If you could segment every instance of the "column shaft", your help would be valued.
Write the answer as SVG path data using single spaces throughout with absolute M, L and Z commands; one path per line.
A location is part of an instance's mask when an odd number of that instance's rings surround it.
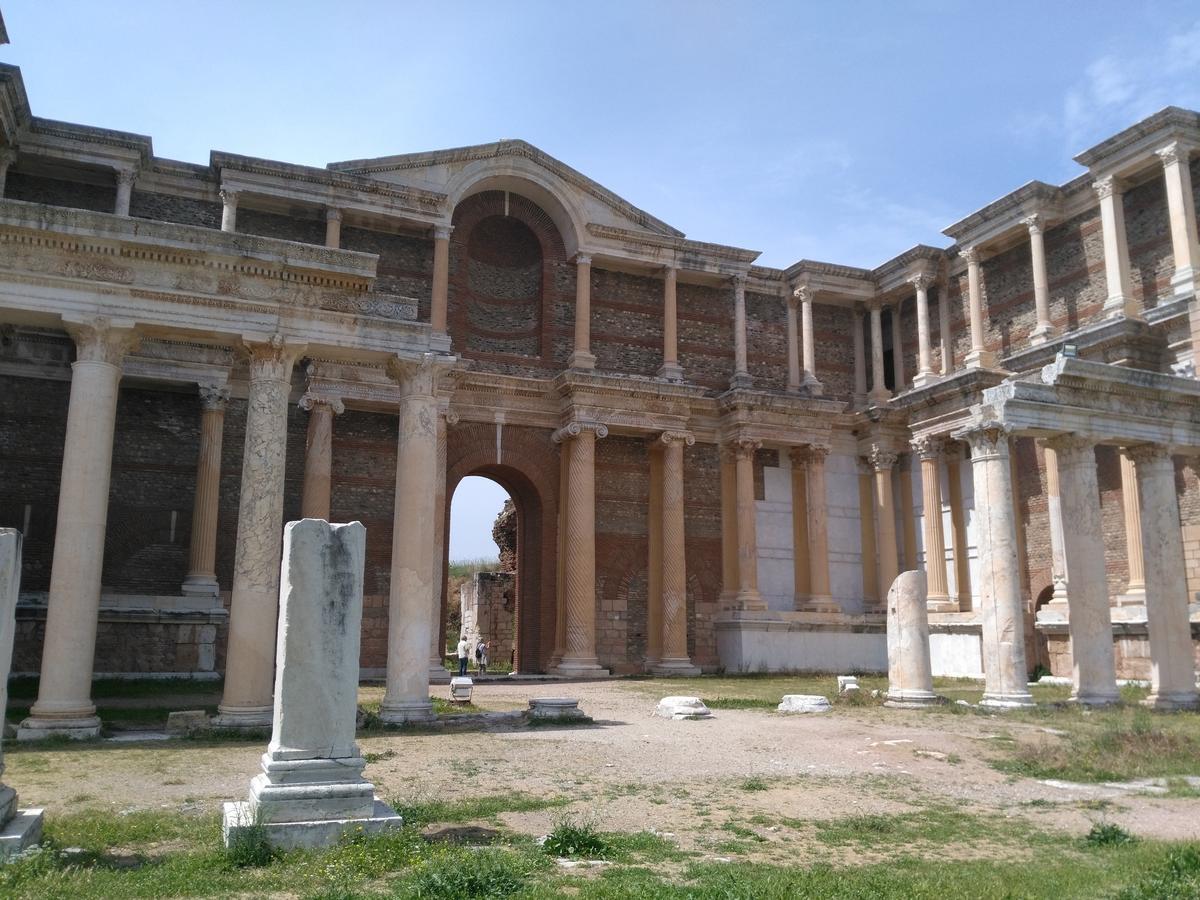
M 116 174 L 116 192 L 114 208 L 114 214 L 121 216 L 128 216 L 130 212 L 133 185 L 135 180 L 135 173 L 131 170 L 118 170 Z
M 392 723 L 428 720 L 434 716 L 429 698 L 429 654 L 434 621 L 435 590 L 433 585 L 437 488 L 437 411 L 436 390 L 437 370 L 432 353 L 419 361 L 392 359 L 388 372 L 400 385 L 398 445 L 389 594 L 388 642 L 386 688 L 380 711 L 381 720 Z M 414 527 L 414 523 L 425 523 L 424 527 Z
M 1032 272 L 1037 323 L 1030 337 L 1031 343 L 1037 345 L 1045 342 L 1053 335 L 1054 330 L 1050 320 L 1048 277 L 1043 234 L 1044 222 L 1041 214 L 1034 214 L 1021 221 L 1028 227 L 1030 239 Z
M 815 362 L 815 335 L 813 321 L 813 291 L 806 288 L 800 296 L 803 352 L 803 383 L 811 394 L 816 395 L 821 394 L 822 387 L 816 375 Z
M 444 665 L 445 642 L 443 629 L 444 615 L 443 601 L 446 588 L 446 526 L 447 510 L 446 483 L 448 426 L 457 421 L 457 414 L 446 410 L 439 410 L 437 418 L 437 436 L 435 466 L 435 517 L 433 526 L 434 538 L 432 581 L 433 591 L 430 668 L 429 673 L 430 683 L 448 683 L 450 676 Z
M 805 448 L 806 494 L 810 592 L 807 609 L 818 612 L 841 612 L 841 607 L 832 599 L 828 546 L 828 498 L 826 488 L 825 461 L 830 451 L 830 446 L 813 444 Z
M 861 464 L 858 475 L 861 557 L 864 603 L 864 612 L 875 611 L 881 602 L 878 584 L 878 566 L 874 508 L 873 473 L 868 464 Z
M 791 468 L 791 488 L 794 576 L 794 609 L 803 610 L 807 608 L 811 591 L 811 574 L 809 554 L 810 537 L 809 532 L 809 515 L 807 493 L 806 452 L 804 448 L 797 447 L 790 450 Z
M 732 448 L 722 447 L 720 453 L 721 489 L 722 584 L 720 603 L 722 609 L 731 608 L 735 605 L 739 582 L 738 566 L 736 457 Z
M 342 211 L 337 208 L 331 207 L 326 209 L 326 224 L 325 247 L 337 250 L 340 246 L 340 238 L 342 218 Z
M 1066 604 L 1068 579 L 1065 563 L 1064 541 L 1057 459 L 1054 449 L 1043 442 L 1043 450 L 1046 472 L 1047 505 L 1050 528 L 1052 580 L 1054 589 L 1051 604 Z
M 1028 689 L 1024 624 L 1015 524 L 1013 519 L 1012 486 L 1007 432 L 1002 429 L 975 427 L 954 435 L 970 442 L 975 508 L 978 512 L 978 542 L 985 688 L 982 705 L 1001 707 L 1033 706 L 1033 701 Z
M 898 302 L 891 307 L 891 327 L 893 362 L 894 392 L 899 394 L 906 389 L 901 327 L 901 303 Z
M 656 436 L 649 441 L 649 462 L 650 482 L 648 512 L 648 551 L 649 563 L 647 583 L 647 635 L 646 666 L 652 670 L 662 658 L 663 634 L 663 467 L 664 445 Z
M 593 369 L 595 365 L 595 357 L 590 351 L 590 303 L 591 257 L 580 253 L 576 259 L 576 294 L 574 340 L 574 349 L 570 361 L 570 367 L 578 369 Z
M 979 249 L 973 247 L 962 250 L 961 254 L 968 264 L 968 289 L 969 317 L 971 337 L 971 349 L 964 360 L 967 367 L 988 367 L 995 364 L 994 354 L 985 349 L 981 266 Z
M 933 283 L 933 277 L 925 272 L 910 279 L 916 291 L 917 328 L 918 332 L 918 372 L 913 381 L 914 386 L 922 387 L 936 380 L 932 362 L 932 344 L 928 303 L 928 289 Z
M 732 381 L 732 387 L 749 387 L 752 383 L 748 367 L 747 330 L 747 321 L 745 301 L 745 276 L 739 275 L 733 279 L 734 295 L 734 318 L 735 368 Z
M 754 454 L 761 445 L 756 441 L 741 440 L 735 443 L 736 461 L 735 465 L 736 481 L 738 587 L 736 602 L 738 608 L 745 610 L 765 609 L 766 605 L 758 591 L 757 562 L 756 505 L 754 487 Z
M 577 425 L 569 426 L 572 444 L 569 462 L 569 482 L 570 504 L 567 510 L 566 558 L 564 567 L 565 585 L 566 626 L 564 655 L 557 669 L 558 673 L 584 676 L 605 674 L 597 661 L 595 623 L 596 610 L 595 581 L 595 444 L 598 433 L 601 437 L 608 432 L 603 426 Z
M 1112 631 L 1094 442 L 1074 435 L 1063 435 L 1048 442 L 1056 451 L 1063 519 L 1071 525 L 1064 529 L 1064 550 L 1070 576 L 1069 627 L 1074 675 L 1073 701 L 1091 705 L 1114 703 L 1118 700 L 1115 673 Z
M 1187 147 L 1173 143 L 1157 152 L 1163 163 L 1175 270 L 1171 282 L 1174 294 L 1194 298 L 1197 285 L 1197 270 L 1200 265 L 1200 240 L 1197 236 L 1197 220 Z
M 874 303 L 869 307 L 871 334 L 872 375 L 872 387 L 869 395 L 871 400 L 878 402 L 886 401 L 891 396 L 886 386 L 884 374 L 884 359 L 882 329 L 882 312 L 879 303 Z
M 563 440 L 559 445 L 559 464 L 560 474 L 557 516 L 557 553 L 555 637 L 555 647 L 551 662 L 550 668 L 556 667 L 561 660 L 566 646 L 565 564 L 567 541 L 567 513 L 570 503 L 569 483 L 570 467 L 570 454 L 573 441 Z
M 875 504 L 878 530 L 879 578 L 880 597 L 884 599 L 899 573 L 899 566 L 895 520 L 895 508 L 892 481 L 892 471 L 897 459 L 895 454 L 876 445 L 872 450 L 871 461 L 874 471 Z
M 38 694 L 28 719 L 22 722 L 18 737 L 24 740 L 59 734 L 80 738 L 97 736 L 100 724 L 90 697 L 100 598 L 114 433 L 122 358 L 135 340 L 133 332 L 100 324 L 67 327 L 76 343 L 77 357 L 73 363 L 44 640 Z
M 664 272 L 663 362 L 658 375 L 669 380 L 678 381 L 683 379 L 683 372 L 678 359 L 677 279 L 677 270 L 672 266 L 668 266 Z
M 335 411 L 340 411 L 340 403 L 328 399 L 307 395 L 301 402 L 301 407 L 309 410 L 301 509 L 302 518 L 330 520 L 332 449 L 332 424 Z
M 1124 218 L 1122 189 L 1115 177 L 1109 176 L 1095 181 L 1093 185 L 1099 198 L 1103 236 L 1107 297 L 1104 304 L 1104 311 L 1107 316 L 1125 316 L 1136 317 L 1138 312 L 1132 296 L 1132 286 L 1128 253 L 1127 237 Z
M 685 546 L 684 448 L 695 442 L 690 433 L 668 432 L 663 434 L 662 523 L 662 657 L 655 671 L 663 673 L 698 675 L 700 671 L 691 664 L 687 647 L 688 633 Z
M 962 491 L 961 452 L 958 448 L 945 456 L 947 473 L 948 499 L 951 513 L 952 551 L 955 569 L 955 590 L 957 606 L 960 611 L 973 609 L 973 602 L 969 555 L 969 542 L 964 501 Z
M 266 343 L 249 345 L 249 378 L 244 448 L 224 690 L 216 724 L 223 727 L 265 727 L 271 724 L 282 538 L 288 399 L 293 362 L 304 347 L 286 346 L 280 339 Z
M 897 509 L 900 517 L 903 552 L 903 571 L 917 570 L 917 548 L 913 496 L 911 458 L 905 455 L 900 457 L 898 468 L 900 497 L 897 503 Z
M 237 192 L 224 189 L 220 191 L 220 197 L 223 203 L 221 229 L 222 231 L 231 233 L 236 232 L 236 221 L 239 197 Z
M 196 483 L 190 540 L 188 572 L 182 587 L 183 594 L 217 597 L 219 588 L 215 573 L 215 555 L 219 504 L 221 463 L 225 406 L 229 393 L 227 388 L 210 385 L 200 385 L 200 394 L 202 408 Z
M 860 401 L 866 399 L 867 389 L 866 363 L 863 328 L 864 329 L 863 313 L 861 309 L 855 308 L 852 317 L 852 330 L 855 382 L 855 399 Z
M 453 229 L 449 226 L 440 225 L 434 227 L 434 248 L 431 303 L 431 324 L 433 332 L 444 335 L 447 331 L 448 301 L 449 251 L 450 236 Z
M 951 335 L 947 282 L 944 277 L 939 283 L 937 299 L 938 305 L 940 358 L 940 375 L 949 376 L 953 370 L 953 353 Z
M 940 471 L 941 441 L 932 437 L 924 437 L 913 442 L 913 446 L 919 457 L 921 465 L 923 512 L 923 536 L 925 548 L 925 568 L 928 580 L 928 604 L 930 612 L 949 612 L 957 610 L 957 605 L 950 600 L 947 580 Z
M 1165 447 L 1146 445 L 1131 450 L 1142 500 L 1141 528 L 1147 553 L 1146 584 L 1146 603 L 1151 661 L 1151 691 L 1145 703 L 1150 706 L 1169 709 L 1192 708 L 1197 706 L 1196 672 L 1189 620 L 1186 568 L 1175 485 L 1175 468 Z
M 0 149 L 0 198 L 3 198 L 5 194 L 6 182 L 8 171 L 11 165 L 16 159 L 16 154 L 15 149 L 11 148 Z
M 786 301 L 787 359 L 788 372 L 787 383 L 787 389 L 792 392 L 798 392 L 801 384 L 800 358 L 797 303 L 794 296 Z
M 1122 501 L 1128 565 L 1128 581 L 1126 591 L 1117 598 L 1118 605 L 1134 605 L 1145 603 L 1146 591 L 1141 521 L 1138 483 L 1134 463 L 1128 450 L 1123 448 L 1120 453 L 1120 466 L 1122 490 Z

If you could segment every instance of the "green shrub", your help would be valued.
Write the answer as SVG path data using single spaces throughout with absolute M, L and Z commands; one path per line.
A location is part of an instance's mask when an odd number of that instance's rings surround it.
M 577 822 L 567 816 L 555 821 L 554 827 L 544 842 L 543 847 L 546 852 L 557 857 L 575 857 L 593 859 L 604 859 L 611 855 L 612 849 L 608 841 L 596 828 L 594 822 L 584 820 Z
M 514 853 L 496 850 L 481 851 L 440 853 L 419 863 L 416 867 L 410 882 L 411 895 L 420 898 L 436 898 L 440 900 L 503 900 L 526 888 L 535 868 L 529 861 Z
M 1092 827 L 1085 839 L 1088 844 L 1094 846 L 1117 846 L 1134 843 L 1136 838 L 1120 826 L 1114 823 L 1102 822 L 1096 822 Z

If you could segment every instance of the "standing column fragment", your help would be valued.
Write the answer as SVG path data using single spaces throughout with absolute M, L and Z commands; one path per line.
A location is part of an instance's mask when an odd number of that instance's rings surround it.
M 202 408 L 196 484 L 189 551 L 188 573 L 182 586 L 182 594 L 217 598 L 219 587 L 215 572 L 215 563 L 220 487 L 220 477 L 225 409 L 230 393 L 228 388 L 222 385 L 200 384 L 199 393 Z

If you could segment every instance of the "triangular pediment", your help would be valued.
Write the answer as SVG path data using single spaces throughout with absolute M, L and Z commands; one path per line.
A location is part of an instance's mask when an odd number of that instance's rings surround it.
M 453 194 L 455 185 L 462 182 L 466 173 L 493 171 L 520 178 L 523 173 L 536 174 L 543 185 L 553 184 L 557 191 L 570 195 L 589 222 L 671 237 L 684 237 L 683 233 L 632 204 L 583 174 L 523 140 L 504 140 L 473 146 L 330 163 L 327 168 L 334 171 L 358 175 L 419 189 Z

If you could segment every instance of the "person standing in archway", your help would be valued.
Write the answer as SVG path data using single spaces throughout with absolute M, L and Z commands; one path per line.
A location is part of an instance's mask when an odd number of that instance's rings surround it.
M 465 677 L 467 673 L 468 661 L 470 650 L 470 646 L 465 634 L 462 634 L 457 646 L 458 668 L 458 676 Z
M 488 645 L 481 637 L 476 648 L 476 658 L 478 670 L 480 675 L 486 674 L 488 659 Z

